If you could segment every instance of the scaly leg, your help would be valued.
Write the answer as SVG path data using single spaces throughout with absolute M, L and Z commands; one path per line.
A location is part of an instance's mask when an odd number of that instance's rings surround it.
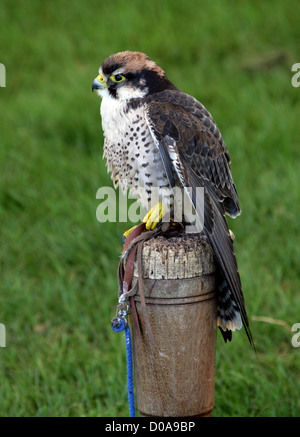
M 142 222 L 146 224 L 145 226 L 147 230 L 152 230 L 156 227 L 158 223 L 166 213 L 166 212 L 161 202 L 158 202 L 155 206 L 151 208 L 144 218 Z

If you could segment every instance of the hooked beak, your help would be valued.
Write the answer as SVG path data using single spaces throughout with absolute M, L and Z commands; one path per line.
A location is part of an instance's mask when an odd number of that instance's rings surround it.
M 95 79 L 93 82 L 92 87 L 92 92 L 95 88 L 97 90 L 101 90 L 107 87 L 107 82 L 106 84 L 105 80 L 102 75 L 99 74 Z

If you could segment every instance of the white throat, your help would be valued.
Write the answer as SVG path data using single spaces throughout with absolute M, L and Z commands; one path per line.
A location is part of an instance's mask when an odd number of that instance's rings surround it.
M 118 99 L 111 96 L 107 88 L 102 90 L 97 90 L 98 94 L 102 99 L 100 106 L 100 112 L 102 120 L 102 126 L 105 133 L 116 123 L 120 123 L 120 118 L 122 113 L 123 113 L 128 101 L 134 98 L 143 98 L 148 92 L 148 88 L 141 89 L 137 88 L 135 89 L 131 89 L 128 87 L 121 87 L 118 90 Z

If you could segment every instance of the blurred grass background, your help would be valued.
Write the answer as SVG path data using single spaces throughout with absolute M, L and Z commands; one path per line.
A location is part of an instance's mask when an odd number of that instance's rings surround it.
M 116 272 L 121 248 L 121 236 L 128 223 L 100 223 L 96 221 L 97 188 L 111 183 L 102 160 L 102 137 L 99 110 L 100 99 L 91 93 L 91 84 L 103 60 L 111 54 L 123 50 L 139 50 L 148 54 L 166 70 L 170 79 L 182 90 L 193 95 L 207 107 L 217 122 L 231 155 L 233 172 L 243 209 L 242 216 L 229 224 L 236 236 L 235 246 L 249 315 L 257 351 L 256 357 L 250 348 L 244 332 L 235 333 L 232 344 L 226 344 L 218 337 L 214 416 L 300 416 L 300 348 L 292 348 L 290 327 L 300 320 L 299 279 L 299 187 L 300 89 L 291 86 L 291 66 L 300 60 L 299 46 L 300 30 L 297 1 L 229 1 L 169 0 L 100 2 L 96 1 L 2 1 L 0 7 L 0 62 L 6 65 L 6 88 L 0 88 L 0 139 L 1 174 L 0 183 L 1 243 L 0 247 L 1 291 L 0 322 L 6 325 L 6 348 L 0 348 L 0 416 L 128 416 L 124 339 L 111 331 L 110 320 L 114 316 L 117 294 Z

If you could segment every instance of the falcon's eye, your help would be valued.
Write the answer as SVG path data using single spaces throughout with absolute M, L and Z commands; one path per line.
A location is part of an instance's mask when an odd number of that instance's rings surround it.
M 110 78 L 113 82 L 119 83 L 124 81 L 125 79 L 125 77 L 123 75 L 119 74 L 115 75 L 111 75 Z

